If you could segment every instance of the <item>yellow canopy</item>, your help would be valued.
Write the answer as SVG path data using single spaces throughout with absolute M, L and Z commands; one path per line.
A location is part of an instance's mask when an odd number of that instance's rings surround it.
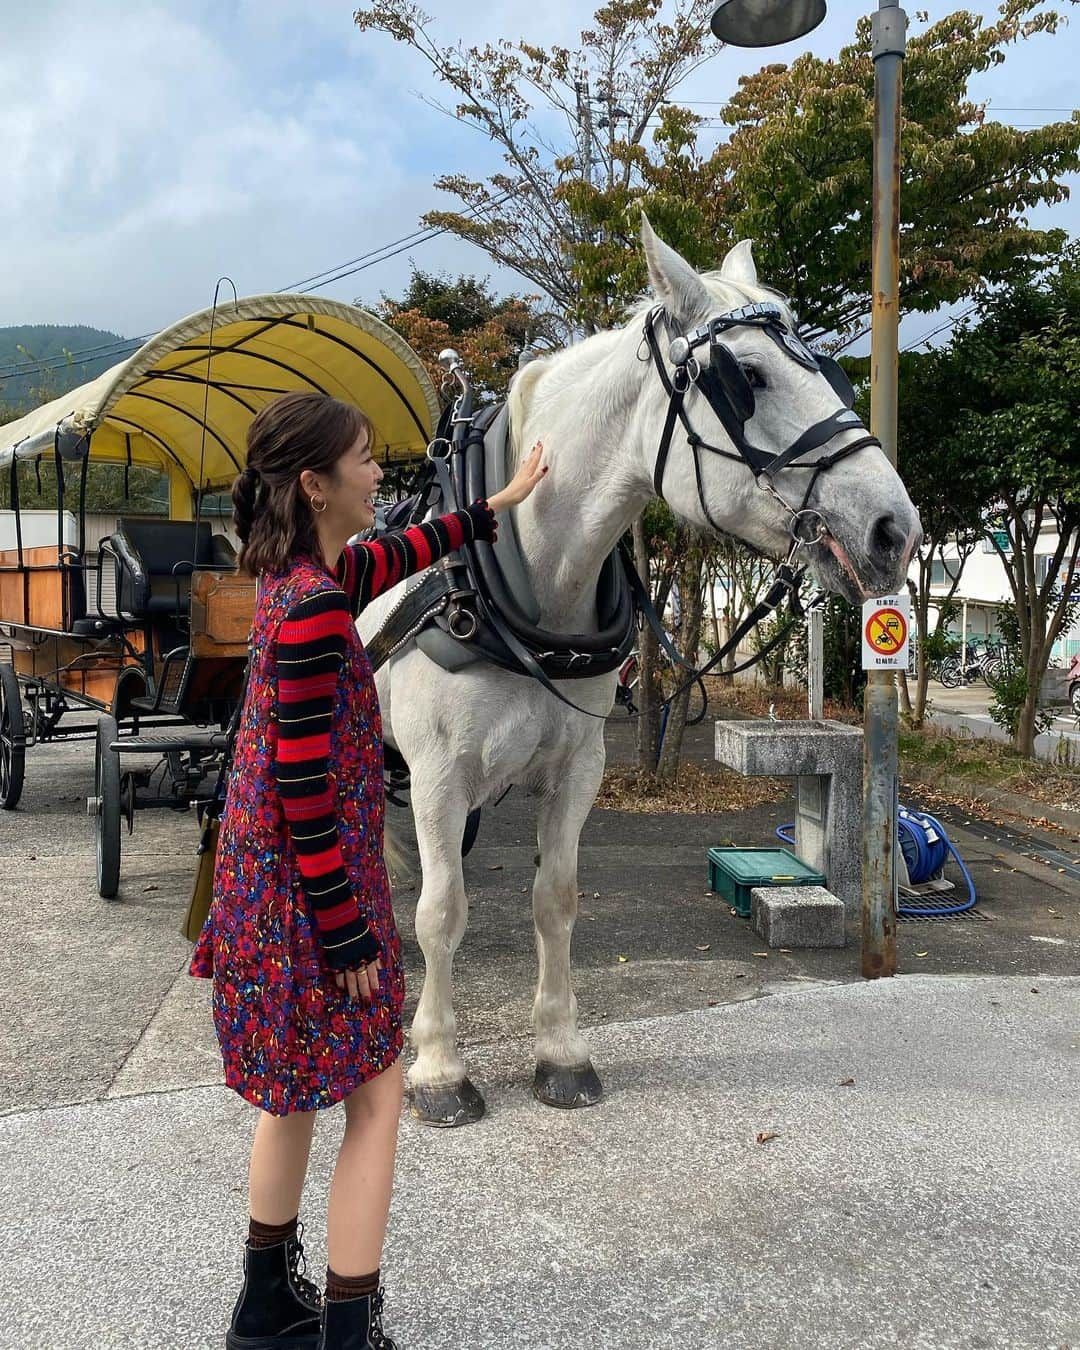
M 376 457 L 385 464 L 422 455 L 438 416 L 437 393 L 419 358 L 397 333 L 370 314 L 351 305 L 304 295 L 270 294 L 218 305 L 211 335 L 212 310 L 202 311 L 161 332 L 128 358 L 85 385 L 0 428 L 0 470 L 16 459 L 52 453 L 57 446 L 66 459 L 85 454 L 88 433 L 91 460 L 146 465 L 166 471 L 175 485 L 224 490 L 244 464 L 246 430 L 256 411 L 280 392 L 314 389 L 362 407 L 376 427 Z M 174 494 L 173 515 L 187 513 Z

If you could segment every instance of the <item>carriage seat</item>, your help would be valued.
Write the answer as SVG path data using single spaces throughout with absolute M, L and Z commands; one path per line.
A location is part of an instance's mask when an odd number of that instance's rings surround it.
M 212 535 L 210 522 L 170 521 L 122 518 L 109 543 L 118 560 L 117 605 L 121 613 L 137 618 L 179 617 L 188 613 L 190 605 L 190 579 L 192 571 L 199 569 L 229 570 L 236 567 L 236 552 L 225 535 Z

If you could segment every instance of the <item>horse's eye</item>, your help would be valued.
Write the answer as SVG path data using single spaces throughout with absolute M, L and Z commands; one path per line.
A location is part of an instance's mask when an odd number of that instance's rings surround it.
M 750 385 L 752 389 L 764 390 L 767 386 L 767 382 L 763 374 L 754 366 L 743 363 L 741 367 L 742 372 Z

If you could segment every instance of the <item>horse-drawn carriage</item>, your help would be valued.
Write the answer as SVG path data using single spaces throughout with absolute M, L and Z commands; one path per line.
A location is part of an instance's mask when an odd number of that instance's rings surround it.
M 357 307 L 307 296 L 278 294 L 221 304 L 170 327 L 95 380 L 0 428 L 0 481 L 6 481 L 10 509 L 0 512 L 0 808 L 14 809 L 23 789 L 26 749 L 40 742 L 82 737 L 95 740 L 95 784 L 87 805 L 95 827 L 99 892 L 112 899 L 119 886 L 121 830 L 142 807 L 199 807 L 214 795 L 229 723 L 241 697 L 256 583 L 238 571 L 222 500 L 244 463 L 246 429 L 257 410 L 279 393 L 302 388 L 361 404 L 377 428 L 379 459 L 391 466 L 422 456 L 438 413 L 437 394 L 419 359 L 391 329 Z M 88 527 L 88 484 L 96 465 L 114 465 L 124 490 L 101 528 Z M 168 515 L 136 514 L 123 500 L 133 467 L 159 473 Z M 27 509 L 27 474 L 45 465 L 56 497 L 47 510 Z

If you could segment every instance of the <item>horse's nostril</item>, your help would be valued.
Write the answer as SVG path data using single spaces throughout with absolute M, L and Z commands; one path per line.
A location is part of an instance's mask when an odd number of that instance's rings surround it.
M 884 555 L 888 556 L 897 555 L 902 551 L 907 539 L 907 535 L 890 512 L 878 517 L 871 528 L 868 540 L 868 550 L 871 557 Z

